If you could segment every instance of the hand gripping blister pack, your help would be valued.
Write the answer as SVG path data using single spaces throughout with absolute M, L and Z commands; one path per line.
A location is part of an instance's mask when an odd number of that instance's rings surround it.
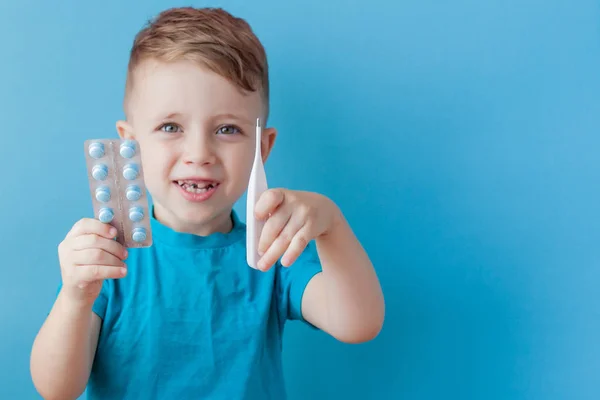
M 147 195 L 143 178 L 143 171 L 141 162 L 139 144 L 134 140 L 108 139 L 94 139 L 85 141 L 85 153 L 88 178 L 95 218 L 104 223 L 112 224 L 117 230 L 116 240 L 124 246 L 130 248 L 148 247 L 152 245 L 152 236 Z

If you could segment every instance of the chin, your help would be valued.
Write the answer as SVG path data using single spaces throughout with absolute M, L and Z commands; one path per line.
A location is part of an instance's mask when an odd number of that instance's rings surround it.
M 204 203 L 192 203 L 192 204 L 180 201 L 169 202 L 167 207 L 170 211 L 170 213 L 183 222 L 203 222 L 211 219 L 219 213 L 219 209 L 212 204 Z
M 199 209 L 195 211 L 187 211 L 181 210 L 181 212 L 177 212 L 176 214 L 179 220 L 184 224 L 199 225 L 206 223 L 212 220 L 218 213 L 218 211 L 213 209 L 209 209 L 205 207 L 199 207 Z
M 227 202 L 216 199 L 212 199 L 209 201 L 198 203 L 189 202 L 178 199 L 178 201 L 172 202 L 167 206 L 173 216 L 178 220 L 180 224 L 189 226 L 193 225 L 197 226 L 209 223 L 223 214 L 229 212 L 232 206 L 228 207 Z

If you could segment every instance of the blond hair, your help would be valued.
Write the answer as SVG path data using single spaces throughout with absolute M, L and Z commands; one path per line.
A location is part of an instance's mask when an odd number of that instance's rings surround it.
M 124 106 L 127 113 L 127 99 L 133 85 L 133 76 L 136 68 L 143 60 L 152 59 L 167 62 L 186 60 L 198 63 L 230 81 L 243 92 L 254 92 L 259 90 L 265 105 L 265 119 L 269 108 L 269 86 L 268 65 L 265 50 L 248 23 L 243 19 L 235 17 L 221 8 L 202 8 L 180 7 L 165 10 L 148 23 L 136 36 L 131 50 L 127 73 Z

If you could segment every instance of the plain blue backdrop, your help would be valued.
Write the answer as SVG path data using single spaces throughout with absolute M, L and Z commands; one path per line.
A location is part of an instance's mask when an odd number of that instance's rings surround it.
M 384 329 L 375 341 L 359 346 L 345 345 L 296 323 L 288 326 L 284 354 L 290 399 L 350 399 L 600 399 L 600 227 L 600 163 L 598 159 L 600 116 L 600 2 L 537 0 L 275 1 L 172 2 L 168 1 L 104 2 L 5 0 L 0 5 L 1 62 L 0 67 L 0 114 L 2 118 L 0 225 L 0 252 L 3 257 L 0 284 L 0 399 L 37 399 L 28 370 L 30 346 L 54 299 L 58 279 L 57 246 L 75 220 L 92 214 L 81 144 L 90 137 L 116 137 L 114 122 L 122 116 L 121 102 L 128 54 L 134 34 L 161 9 L 182 5 L 219 5 L 249 21 L 266 47 L 271 68 L 272 124 L 281 132 L 267 169 L 271 185 L 322 192 L 338 202 L 374 261 L 386 295 L 387 313 Z

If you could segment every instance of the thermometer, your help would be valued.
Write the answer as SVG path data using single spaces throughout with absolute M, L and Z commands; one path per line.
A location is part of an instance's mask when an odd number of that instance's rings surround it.
M 264 225 L 264 221 L 258 221 L 255 217 L 255 206 L 262 193 L 268 189 L 264 166 L 262 161 L 261 144 L 262 130 L 260 118 L 258 118 L 256 125 L 256 140 L 254 160 L 249 182 L 247 197 L 247 233 L 246 238 L 247 258 L 247 262 L 250 267 L 257 269 L 257 264 L 260 257 L 258 254 L 258 244 L 262 230 Z

